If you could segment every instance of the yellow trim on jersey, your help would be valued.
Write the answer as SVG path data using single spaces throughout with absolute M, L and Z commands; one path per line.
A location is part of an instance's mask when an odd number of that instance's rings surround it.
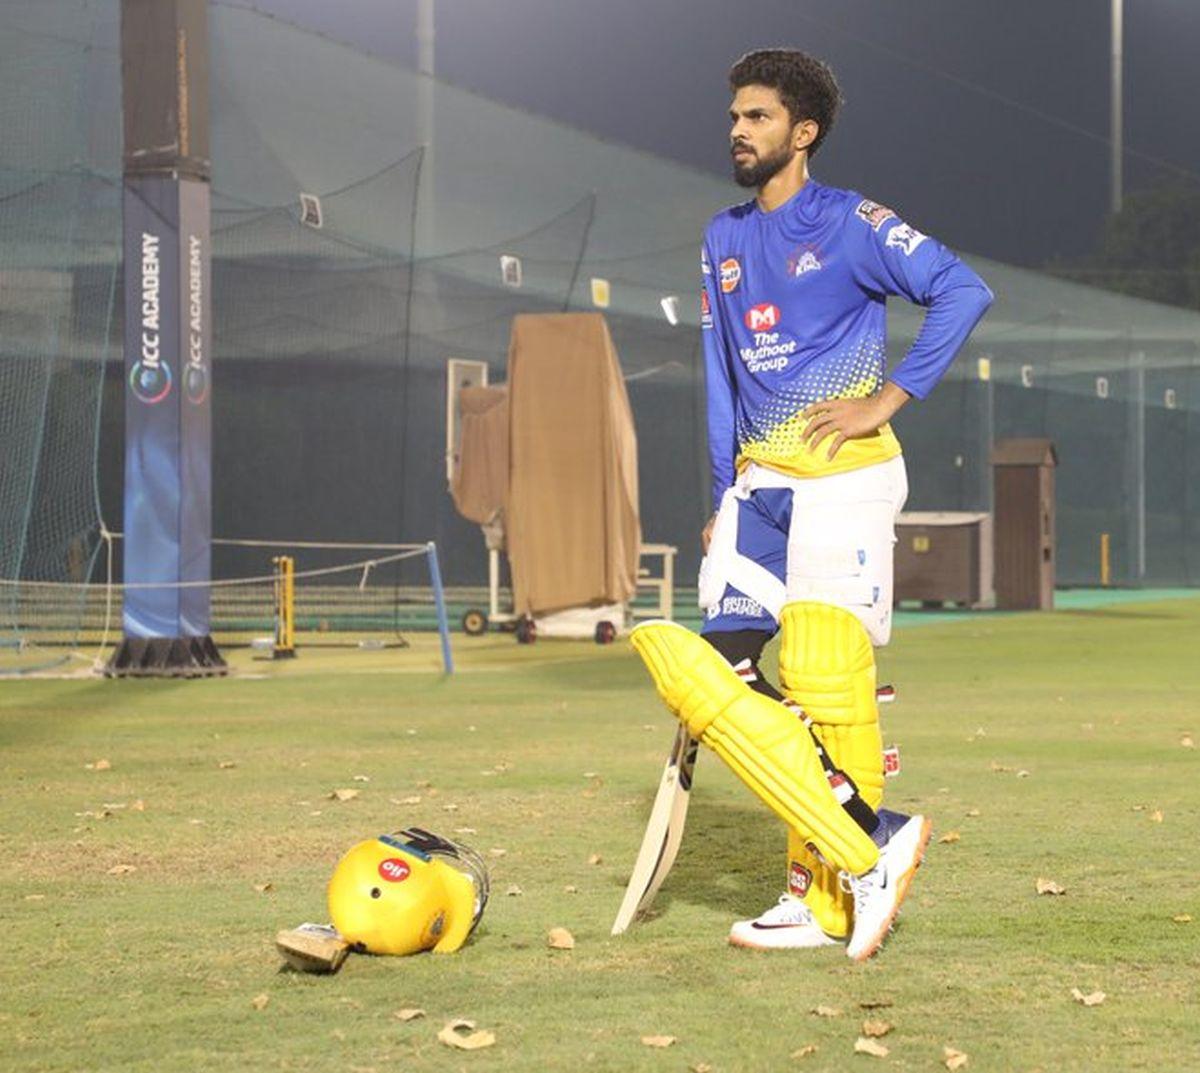
M 797 414 L 778 426 L 763 440 L 750 442 L 742 446 L 736 464 L 739 473 L 749 462 L 756 462 L 788 475 L 804 478 L 822 477 L 857 469 L 887 461 L 901 454 L 901 446 L 890 425 L 885 423 L 877 432 L 869 436 L 845 441 L 831 461 L 826 457 L 834 434 L 825 438 L 813 451 L 801 438 L 808 423 Z
M 750 462 L 756 462 L 789 475 L 803 478 L 827 476 L 857 469 L 887 461 L 901 454 L 901 445 L 887 422 L 870 436 L 846 440 L 832 460 L 827 459 L 828 451 L 835 435 L 831 433 L 814 450 L 802 439 L 810 421 L 803 419 L 801 410 L 772 428 L 766 437 L 742 444 L 735 464 L 739 473 Z M 838 391 L 836 398 L 868 398 L 877 393 L 879 381 L 876 375 L 870 375 Z

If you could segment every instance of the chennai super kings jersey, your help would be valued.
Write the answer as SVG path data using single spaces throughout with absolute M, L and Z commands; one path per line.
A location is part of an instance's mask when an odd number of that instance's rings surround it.
M 823 476 L 884 461 L 900 453 L 899 443 L 887 424 L 872 436 L 846 441 L 832 461 L 826 459 L 830 438 L 813 451 L 800 440 L 806 424 L 799 414 L 810 404 L 827 398 L 868 397 L 882 389 L 885 371 L 885 298 L 896 294 L 929 309 L 913 346 L 889 378 L 916 398 L 927 396 L 992 300 L 991 292 L 978 276 L 940 243 L 908 226 L 889 209 L 853 193 L 809 181 L 788 202 L 766 213 L 753 201 L 720 212 L 706 228 L 702 258 L 702 317 L 708 393 L 708 427 L 715 507 L 742 465 L 752 460 L 797 477 Z

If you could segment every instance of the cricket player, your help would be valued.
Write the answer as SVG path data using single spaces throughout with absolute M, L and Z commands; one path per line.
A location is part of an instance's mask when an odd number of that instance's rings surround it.
M 704 529 L 699 599 L 706 615 L 701 640 L 671 624 L 647 624 L 632 635 L 667 706 L 789 825 L 787 891 L 760 918 L 734 923 L 729 942 L 755 948 L 809 948 L 842 943 L 855 961 L 869 958 L 885 940 L 930 836 L 930 821 L 881 809 L 883 762 L 875 689 L 874 647 L 887 644 L 891 628 L 894 522 L 908 494 L 903 456 L 889 421 L 902 406 L 931 392 L 993 299 L 987 285 L 947 248 L 860 193 L 829 187 L 810 177 L 809 162 L 831 131 L 842 98 L 827 65 L 798 50 L 774 49 L 749 52 L 730 71 L 730 146 L 735 180 L 757 196 L 716 215 L 706 229 L 702 253 L 702 309 L 714 515 Z M 921 331 L 903 360 L 887 375 L 885 304 L 895 294 L 927 309 Z M 757 665 L 765 644 L 780 631 L 780 692 L 764 679 Z

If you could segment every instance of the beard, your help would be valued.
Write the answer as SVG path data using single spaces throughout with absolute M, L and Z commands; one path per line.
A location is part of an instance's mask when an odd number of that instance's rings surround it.
M 796 153 L 786 144 L 766 157 L 760 157 L 756 154 L 749 163 L 740 164 L 735 161 L 733 168 L 733 176 L 736 183 L 743 188 L 760 188 L 792 161 Z

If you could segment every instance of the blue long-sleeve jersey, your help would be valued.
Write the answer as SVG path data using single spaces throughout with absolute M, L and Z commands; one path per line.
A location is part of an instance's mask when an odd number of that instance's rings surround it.
M 916 341 L 889 378 L 915 397 L 924 398 L 941 377 L 993 298 L 989 289 L 977 275 L 939 242 L 911 228 L 890 210 L 857 194 L 809 180 L 790 200 L 768 214 L 753 201 L 717 213 L 706 229 L 702 257 L 702 317 L 708 396 L 708 427 L 714 507 L 742 464 L 752 460 L 796 476 L 822 476 L 884 461 L 900 453 L 900 445 L 887 424 L 873 436 L 845 441 L 832 462 L 826 459 L 828 440 L 814 452 L 802 442 L 804 407 L 822 399 L 872 396 L 883 387 L 886 359 L 886 297 L 896 294 L 928 309 Z

